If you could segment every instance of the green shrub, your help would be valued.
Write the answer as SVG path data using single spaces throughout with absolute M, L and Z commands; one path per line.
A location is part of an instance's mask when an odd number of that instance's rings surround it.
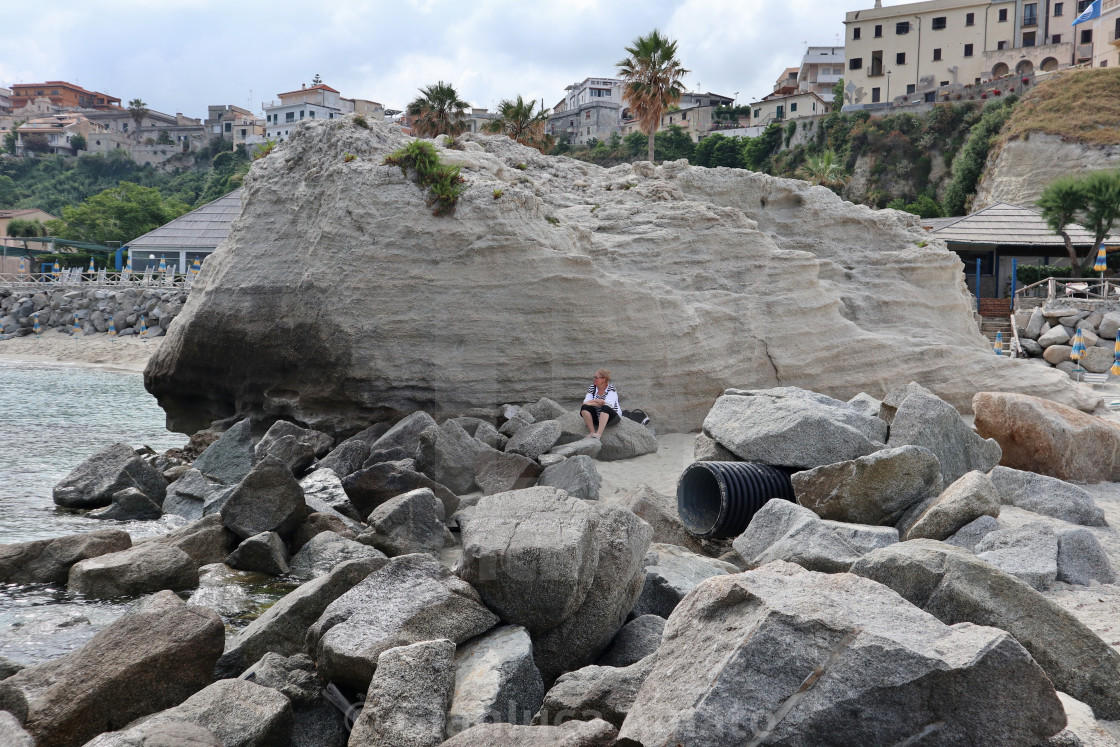
M 364 129 L 370 129 L 369 125 L 367 121 L 363 115 L 358 114 L 353 117 L 354 124 Z
M 1019 265 L 1016 272 L 1016 276 L 1019 283 L 1024 286 L 1052 277 L 1059 278 L 1065 278 L 1072 277 L 1073 270 L 1072 266 L 1039 265 Z
M 433 208 L 432 212 L 436 217 L 453 213 L 459 198 L 465 190 L 465 179 L 461 176 L 459 167 L 442 164 L 435 148 L 431 143 L 415 140 L 385 157 L 383 164 L 397 166 L 407 175 L 411 170 L 415 184 L 428 190 L 427 205 Z

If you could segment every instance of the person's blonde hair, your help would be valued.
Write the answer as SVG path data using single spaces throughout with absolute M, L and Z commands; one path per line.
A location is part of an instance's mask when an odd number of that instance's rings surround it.
M 601 368 L 595 372 L 595 376 L 600 376 L 604 378 L 609 384 L 611 380 L 611 373 L 609 369 Z

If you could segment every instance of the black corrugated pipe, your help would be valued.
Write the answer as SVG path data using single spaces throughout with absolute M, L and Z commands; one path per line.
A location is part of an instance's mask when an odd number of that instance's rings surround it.
M 795 501 L 790 476 L 791 470 L 756 463 L 703 461 L 693 463 L 681 475 L 677 488 L 678 514 L 688 530 L 698 537 L 715 539 L 735 537 L 742 533 L 756 512 L 772 498 Z

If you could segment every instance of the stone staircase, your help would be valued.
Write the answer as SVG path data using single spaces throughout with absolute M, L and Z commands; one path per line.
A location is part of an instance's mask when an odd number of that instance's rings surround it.
M 1004 354 L 1009 356 L 1012 337 L 1012 329 L 1010 320 L 1011 308 L 1011 299 L 980 299 L 979 310 L 982 319 L 980 327 L 981 333 L 985 335 L 994 348 L 997 332 L 1002 333 L 1002 339 Z

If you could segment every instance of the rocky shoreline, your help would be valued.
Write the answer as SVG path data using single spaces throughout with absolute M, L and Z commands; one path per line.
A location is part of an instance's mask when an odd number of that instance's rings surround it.
M 975 399 L 976 431 L 939 397 L 912 383 L 878 400 L 863 393 L 846 403 L 804 389 L 728 390 L 711 405 L 694 447 L 696 460 L 754 461 L 789 469 L 796 501 L 770 500 L 734 538 L 701 540 L 682 524 L 675 500 L 646 487 L 602 495 L 600 473 L 653 458 L 659 443 L 646 428 L 625 419 L 599 442 L 588 438 L 580 417 L 549 400 L 465 413 L 439 422 L 421 411 L 340 440 L 280 419 L 264 429 L 246 420 L 195 434 L 186 448 L 157 454 L 111 444 L 55 486 L 55 502 L 108 522 L 106 530 L 0 548 L 0 581 L 61 585 L 92 598 L 136 597 L 138 605 L 76 652 L 30 667 L 0 660 L 0 727 L 20 744 L 427 745 L 591 745 L 896 743 L 921 734 L 928 743 L 1107 744 L 1120 732 L 1120 640 L 1102 639 L 1120 607 L 1115 581 L 1120 501 L 1101 503 L 1107 483 L 1082 487 L 1054 476 L 1058 454 L 1091 426 L 1106 443 L 1089 456 L 1120 445 L 1120 426 L 1025 394 L 982 393 Z M 246 578 L 284 579 L 294 587 L 246 628 L 227 635 L 219 615 L 238 605 Z M 111 523 L 172 514 L 190 523 L 163 537 L 135 541 Z M 1077 616 L 1080 588 L 1118 605 L 1085 623 Z

